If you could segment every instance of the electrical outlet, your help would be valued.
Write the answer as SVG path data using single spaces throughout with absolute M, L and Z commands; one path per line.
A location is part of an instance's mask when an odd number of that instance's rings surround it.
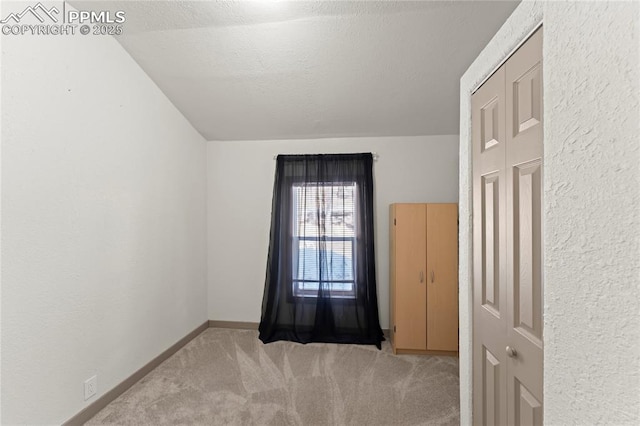
M 85 381 L 84 384 L 84 399 L 85 401 L 96 395 L 97 391 L 97 375 L 95 375 Z

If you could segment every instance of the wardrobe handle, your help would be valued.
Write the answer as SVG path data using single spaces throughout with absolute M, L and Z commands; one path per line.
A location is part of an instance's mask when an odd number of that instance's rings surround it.
M 435 278 L 435 275 L 433 269 L 431 272 L 431 283 L 433 283 Z
M 424 272 L 422 271 L 420 271 L 420 283 L 423 283 L 424 281 Z

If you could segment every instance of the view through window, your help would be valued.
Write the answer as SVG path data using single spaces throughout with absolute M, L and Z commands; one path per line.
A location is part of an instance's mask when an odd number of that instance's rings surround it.
M 293 186 L 293 263 L 293 294 L 299 297 L 317 297 L 320 287 L 329 297 L 342 298 L 355 298 L 355 245 L 356 195 L 357 187 L 354 182 L 325 184 L 309 183 Z

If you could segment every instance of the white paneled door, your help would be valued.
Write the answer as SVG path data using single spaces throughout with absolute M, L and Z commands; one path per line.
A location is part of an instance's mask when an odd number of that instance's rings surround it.
M 542 425 L 543 342 L 542 335 L 542 300 L 543 288 L 542 265 L 542 157 L 543 151 L 542 112 L 542 29 L 538 29 L 472 97 L 473 155 L 473 284 L 474 288 L 473 319 L 473 416 L 476 425 Z

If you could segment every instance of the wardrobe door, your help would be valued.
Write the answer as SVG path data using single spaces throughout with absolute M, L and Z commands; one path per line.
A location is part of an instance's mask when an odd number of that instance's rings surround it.
M 505 70 L 503 65 L 472 97 L 473 210 L 473 418 L 475 424 L 491 426 L 507 424 L 506 390 L 507 386 L 506 359 L 507 300 L 506 281 L 506 229 L 505 136 Z
M 394 307 L 395 323 L 395 334 L 394 349 L 426 350 L 426 325 L 427 321 L 426 310 L 426 208 L 426 204 L 395 204 L 394 226 L 395 240 L 395 287 L 394 291 L 395 299 Z
M 457 204 L 428 204 L 426 225 L 427 239 L 427 273 L 426 277 L 427 285 L 427 350 L 458 351 L 458 293 L 457 278 L 458 272 L 457 227 Z
M 508 297 L 507 308 L 509 321 L 506 352 L 509 356 L 507 368 L 508 420 L 509 425 L 542 425 L 543 379 L 542 299 L 543 288 L 542 271 L 542 219 L 542 157 L 543 153 L 542 64 L 542 30 L 538 30 L 506 63 L 506 93 L 507 131 L 506 140 L 507 188 L 508 199 L 507 210 L 507 266 Z

